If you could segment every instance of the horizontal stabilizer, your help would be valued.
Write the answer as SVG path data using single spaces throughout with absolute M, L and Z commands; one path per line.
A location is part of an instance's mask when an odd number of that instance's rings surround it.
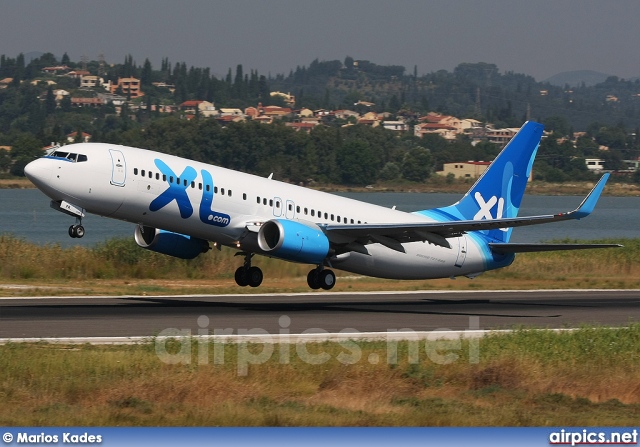
M 619 244 L 568 244 L 538 243 L 490 243 L 488 244 L 492 251 L 503 254 L 510 253 L 542 252 L 551 251 L 573 250 L 592 249 L 623 247 Z

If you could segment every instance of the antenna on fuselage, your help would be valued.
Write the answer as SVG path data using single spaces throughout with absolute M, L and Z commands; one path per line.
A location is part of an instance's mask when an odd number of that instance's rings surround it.
M 273 177 L 273 171 L 268 177 L 269 180 L 270 178 L 270 181 Z

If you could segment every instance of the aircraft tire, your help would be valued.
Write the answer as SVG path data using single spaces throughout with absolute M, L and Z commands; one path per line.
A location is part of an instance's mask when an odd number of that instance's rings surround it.
M 309 272 L 307 276 L 307 282 L 310 288 L 314 290 L 316 290 L 320 288 L 319 276 L 317 270 L 314 269 Z
M 239 267 L 235 272 L 235 280 L 238 286 L 244 287 L 248 285 L 249 285 L 248 275 L 246 269 L 243 267 Z
M 75 225 L 71 225 L 68 230 L 68 233 L 71 238 L 75 238 L 77 237 L 75 233 Z
M 324 269 L 318 276 L 318 280 L 320 287 L 325 290 L 330 290 L 334 287 L 336 280 L 335 274 L 332 270 Z
M 248 272 L 244 274 L 246 274 L 247 282 L 250 287 L 258 287 L 262 283 L 263 277 L 263 273 L 260 268 L 253 266 L 248 269 Z
M 83 226 L 82 225 L 78 225 L 76 226 L 74 231 L 76 239 L 77 238 L 82 238 L 85 234 L 85 230 Z

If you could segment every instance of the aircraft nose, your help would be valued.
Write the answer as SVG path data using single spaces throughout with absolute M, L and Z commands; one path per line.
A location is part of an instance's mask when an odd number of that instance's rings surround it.
M 27 164 L 24 169 L 24 172 L 27 178 L 38 187 L 44 186 L 50 180 L 52 173 L 48 166 L 47 160 L 37 159 Z

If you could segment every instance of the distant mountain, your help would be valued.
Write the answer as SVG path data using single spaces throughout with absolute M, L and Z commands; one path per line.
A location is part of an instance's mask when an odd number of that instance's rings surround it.
M 553 85 L 563 87 L 567 84 L 572 87 L 580 86 L 584 82 L 585 86 L 589 87 L 605 81 L 609 77 L 613 75 L 589 70 L 579 70 L 575 71 L 570 71 L 557 74 L 544 80 L 543 82 L 547 82 Z

